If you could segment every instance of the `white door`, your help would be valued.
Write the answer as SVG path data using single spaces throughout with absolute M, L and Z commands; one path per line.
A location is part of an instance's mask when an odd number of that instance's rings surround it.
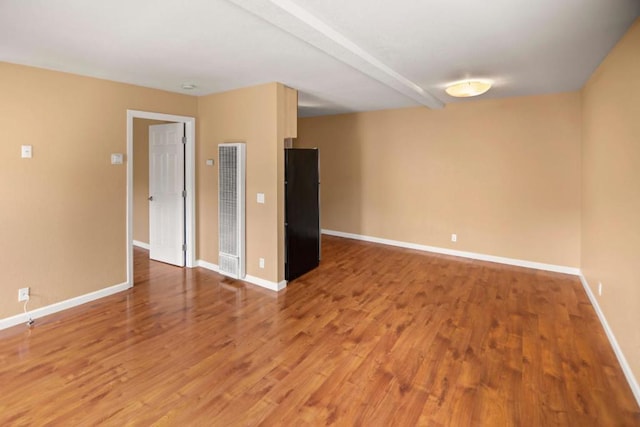
M 172 124 L 155 125 L 149 126 L 149 233 L 150 259 L 181 266 L 185 265 L 184 247 L 185 239 L 184 148 L 183 142 L 184 130 L 184 123 L 170 123 Z

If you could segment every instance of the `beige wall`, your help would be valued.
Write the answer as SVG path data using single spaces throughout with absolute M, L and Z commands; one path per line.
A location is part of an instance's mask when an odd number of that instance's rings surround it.
M 583 181 L 582 270 L 594 294 L 598 295 L 597 290 L 599 281 L 603 286 L 602 297 L 596 297 L 638 381 L 640 381 L 640 271 L 637 266 L 640 255 L 640 21 L 636 21 L 630 30 L 612 51 L 593 75 L 583 90 Z
M 3 127 L 4 141 L 0 146 L 0 198 L 4 207 L 0 212 L 0 319 L 20 313 L 23 305 L 17 301 L 17 288 L 31 286 L 32 297 L 28 307 L 33 309 L 75 297 L 126 281 L 126 242 L 125 229 L 126 165 L 110 165 L 110 153 L 126 153 L 126 110 L 130 109 L 198 117 L 196 148 L 197 198 L 197 258 L 217 263 L 217 166 L 205 167 L 205 159 L 216 158 L 217 143 L 244 140 L 248 145 L 247 204 L 247 240 L 248 274 L 273 282 L 283 280 L 283 221 L 281 189 L 283 185 L 282 148 L 284 138 L 295 136 L 296 111 L 291 103 L 296 91 L 275 83 L 200 98 L 0 62 L 0 123 Z M 147 141 L 149 121 L 134 119 L 134 178 L 134 239 L 148 243 L 148 161 Z M 34 159 L 20 159 L 21 144 L 33 144 Z M 256 203 L 256 192 L 265 192 L 267 203 L 263 206 Z M 258 268 L 259 257 L 266 258 L 265 270 Z
M 321 177 L 322 228 L 401 241 L 565 266 L 579 267 L 580 246 L 580 96 L 577 92 L 554 95 L 468 102 L 449 105 L 441 110 L 414 108 L 299 119 L 297 147 L 320 147 Z M 451 243 L 451 233 L 457 233 L 458 243 Z
M 63 73 L 4 63 L 0 63 L 0 127 L 3 133 L 0 148 L 0 311 L 0 319 L 22 312 L 22 304 L 17 301 L 17 288 L 29 286 L 33 293 L 28 307 L 37 308 L 121 283 L 126 282 L 126 165 L 110 165 L 110 153 L 126 153 L 126 109 L 132 109 L 195 116 L 197 112 L 197 99 L 193 97 Z M 20 159 L 20 147 L 24 144 L 33 145 L 33 159 Z
M 298 121 L 297 112 L 298 94 L 296 90 L 282 85 L 278 85 L 277 97 L 278 101 L 277 120 L 278 124 L 277 145 L 276 149 L 279 154 L 277 157 L 277 175 L 278 185 L 276 189 L 279 202 L 277 208 L 277 225 L 278 241 L 277 254 L 279 261 L 277 275 L 279 282 L 284 280 L 285 274 L 285 204 L 284 202 L 285 196 L 284 175 L 285 177 L 284 164 L 284 139 L 297 138 L 297 125 Z
M 198 98 L 199 119 L 198 123 L 197 172 L 197 199 L 198 259 L 218 264 L 217 197 L 217 161 L 214 167 L 205 166 L 206 159 L 217 159 L 217 144 L 229 142 L 245 142 L 247 150 L 246 207 L 247 274 L 272 282 L 283 281 L 283 257 L 279 256 L 284 237 L 282 228 L 279 224 L 283 222 L 281 188 L 284 184 L 282 167 L 283 159 L 283 140 L 287 133 L 284 128 L 285 100 L 286 88 L 280 84 L 272 83 Z M 265 193 L 265 204 L 257 204 L 256 193 Z M 259 269 L 259 258 L 265 258 L 265 269 Z

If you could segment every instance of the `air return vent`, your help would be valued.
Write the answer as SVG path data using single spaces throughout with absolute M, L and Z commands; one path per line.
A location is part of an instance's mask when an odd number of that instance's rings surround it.
M 218 215 L 219 221 L 219 269 L 220 273 L 230 277 L 242 279 L 245 275 L 245 143 L 231 143 L 218 145 L 219 169 Z

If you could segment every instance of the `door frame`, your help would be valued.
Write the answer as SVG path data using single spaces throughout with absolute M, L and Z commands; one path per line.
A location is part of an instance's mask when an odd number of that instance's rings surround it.
M 186 267 L 191 268 L 196 267 L 195 246 L 195 126 L 195 117 L 182 116 L 135 110 L 127 110 L 127 120 L 126 129 L 127 133 L 126 174 L 127 187 L 126 208 L 126 237 L 127 269 L 127 283 L 131 288 L 134 284 L 133 269 L 133 143 L 133 122 L 135 118 L 184 123 L 186 140 L 185 155 L 185 182 L 186 194 L 185 207 Z

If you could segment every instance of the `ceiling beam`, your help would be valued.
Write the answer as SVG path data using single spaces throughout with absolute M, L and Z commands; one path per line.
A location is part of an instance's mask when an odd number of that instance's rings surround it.
M 290 0 L 228 0 L 264 20 L 315 47 L 338 60 L 423 105 L 433 109 L 442 108 L 445 104 L 423 88 L 380 61 L 349 39 L 309 12 Z

